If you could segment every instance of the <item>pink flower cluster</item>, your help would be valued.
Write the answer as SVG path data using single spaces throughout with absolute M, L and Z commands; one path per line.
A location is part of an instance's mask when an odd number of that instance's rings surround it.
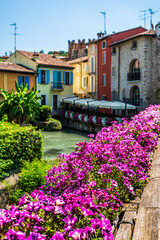
M 152 106 L 139 114 L 133 117 L 131 121 L 124 120 L 122 124 L 113 123 L 110 127 L 102 129 L 96 136 L 90 134 L 90 141 L 78 143 L 75 151 L 68 155 L 60 154 L 60 163 L 58 167 L 54 167 L 48 171 L 47 179 L 46 185 L 42 186 L 40 190 L 35 190 L 30 196 L 24 195 L 19 201 L 19 206 L 22 210 L 12 207 L 10 211 L 0 209 L 0 239 L 28 239 L 32 240 L 41 239 L 59 240 L 70 239 L 96 239 L 113 240 L 112 229 L 110 221 L 112 222 L 117 212 L 128 198 L 135 194 L 136 188 L 140 187 L 142 183 L 146 181 L 147 173 L 151 168 L 149 153 L 155 149 L 160 132 L 160 105 Z

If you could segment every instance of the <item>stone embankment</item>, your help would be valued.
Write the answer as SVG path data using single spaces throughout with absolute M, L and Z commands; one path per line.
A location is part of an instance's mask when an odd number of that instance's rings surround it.
M 0 208 L 7 208 L 7 207 L 9 200 L 9 189 L 11 188 L 15 188 L 18 182 L 18 177 L 19 169 L 15 169 L 17 170 L 11 170 L 9 173 L 9 177 L 5 178 L 5 180 L 1 182 L 0 183 Z
M 120 216 L 119 221 L 115 230 L 114 234 L 115 240 L 160 240 L 160 140 L 159 144 L 154 154 L 152 162 L 152 168 L 150 172 L 149 181 L 145 187 L 143 192 L 141 198 L 137 198 L 133 201 L 125 205 Z

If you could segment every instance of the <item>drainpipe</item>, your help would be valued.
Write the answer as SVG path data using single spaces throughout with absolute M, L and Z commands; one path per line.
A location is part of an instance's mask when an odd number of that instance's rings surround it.
M 118 46 L 118 100 L 120 100 L 120 46 Z

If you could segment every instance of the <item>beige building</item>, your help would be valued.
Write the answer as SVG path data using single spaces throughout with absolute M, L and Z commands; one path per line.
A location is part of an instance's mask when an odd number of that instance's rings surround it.
M 155 31 L 151 30 L 144 32 L 123 40 L 110 45 L 112 54 L 111 65 L 111 86 L 112 100 L 119 100 L 136 105 L 140 110 L 152 104 L 160 102 L 160 43 L 159 39 L 160 35 L 160 24 L 157 24 Z
M 88 62 L 88 57 L 86 56 L 78 58 L 71 60 L 67 62 L 74 67 L 73 74 L 73 94 L 77 95 L 81 97 L 83 97 L 89 94 L 90 90 L 90 85 L 87 72 Z
M 88 48 L 88 59 L 87 72 L 91 88 L 92 97 L 95 99 L 98 99 L 98 46 L 95 42 L 95 40 L 89 40 L 88 44 L 87 42 Z
M 59 106 L 60 102 L 63 98 L 67 96 L 71 96 L 73 93 L 73 68 L 70 64 L 52 56 L 48 54 L 24 51 L 18 51 L 18 49 L 15 53 L 10 56 L 7 60 L 7 62 L 18 64 L 20 64 L 33 70 L 38 72 L 38 75 L 36 79 L 36 90 L 38 90 L 38 96 L 41 97 L 40 104 L 45 105 L 52 106 L 53 110 L 56 110 Z

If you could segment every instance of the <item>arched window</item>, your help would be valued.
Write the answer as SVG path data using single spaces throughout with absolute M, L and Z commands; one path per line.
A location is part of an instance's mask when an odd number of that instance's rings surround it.
M 134 59 L 130 64 L 128 76 L 128 81 L 140 80 L 140 63 L 138 59 Z
M 132 100 L 132 104 L 137 105 L 135 106 L 140 106 L 140 92 L 138 87 L 137 86 L 133 86 L 130 91 L 130 96 Z

